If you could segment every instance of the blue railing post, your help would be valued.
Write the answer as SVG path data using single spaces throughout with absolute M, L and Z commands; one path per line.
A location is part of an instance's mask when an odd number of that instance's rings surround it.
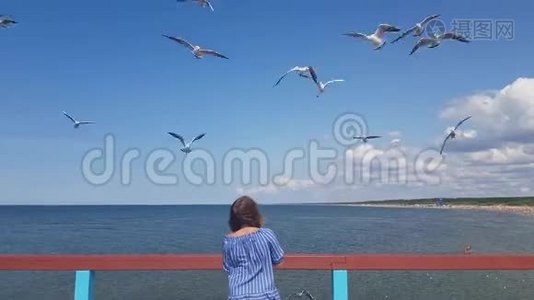
M 76 271 L 75 280 L 75 285 L 74 300 L 93 300 L 93 289 L 94 271 Z
M 332 299 L 335 300 L 348 300 L 348 274 L 347 270 L 333 270 L 332 273 Z

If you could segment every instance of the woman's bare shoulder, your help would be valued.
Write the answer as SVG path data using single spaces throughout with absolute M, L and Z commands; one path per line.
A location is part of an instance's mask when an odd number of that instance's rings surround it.
M 249 235 L 258 232 L 260 228 L 254 227 L 246 227 L 234 232 L 228 232 L 230 233 L 226 234 L 226 237 L 232 238 L 236 238 Z

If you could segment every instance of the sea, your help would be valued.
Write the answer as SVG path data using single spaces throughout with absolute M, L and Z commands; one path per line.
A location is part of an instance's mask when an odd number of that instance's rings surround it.
M 260 207 L 265 219 L 265 226 L 275 231 L 286 253 L 394 253 L 449 254 L 463 253 L 464 245 L 469 243 L 476 253 L 506 253 L 515 254 L 534 253 L 534 217 L 487 211 L 442 209 L 416 209 L 312 205 L 268 205 Z M 220 253 L 223 237 L 228 230 L 229 206 L 0 206 L 0 254 L 155 254 Z M 534 299 L 534 272 L 513 271 L 407 272 L 351 272 L 349 274 L 349 299 L 512 299 Z M 222 271 L 135 272 L 96 272 L 95 300 L 112 299 L 185 299 L 189 300 L 227 299 L 227 278 Z M 73 299 L 74 272 L 0 272 L 0 299 L 28 300 L 54 300 Z M 275 271 L 276 283 L 284 299 L 309 299 L 292 295 L 306 289 L 316 299 L 331 299 L 331 273 L 327 271 Z

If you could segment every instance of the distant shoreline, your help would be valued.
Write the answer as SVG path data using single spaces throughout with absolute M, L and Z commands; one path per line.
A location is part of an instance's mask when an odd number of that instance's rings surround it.
M 350 204 L 338 204 L 345 206 L 370 207 L 388 208 L 417 209 L 452 209 L 475 210 L 480 210 L 496 212 L 518 214 L 526 216 L 530 216 L 534 217 L 534 206 L 521 206 L 499 205 L 475 205 L 453 204 L 448 204 L 441 206 L 437 206 L 434 204 L 395 204 L 375 203 L 377 204 L 364 203 L 360 204 L 356 203 Z

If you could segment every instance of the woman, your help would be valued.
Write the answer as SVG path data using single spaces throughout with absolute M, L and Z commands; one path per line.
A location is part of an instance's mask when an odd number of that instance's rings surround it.
M 223 248 L 223 269 L 228 274 L 229 284 L 229 300 L 280 300 L 281 298 L 274 283 L 273 266 L 282 263 L 284 253 L 273 231 L 266 228 L 262 228 L 263 220 L 256 203 L 250 197 L 244 196 L 237 199 L 231 206 L 229 224 L 231 231 L 224 239 Z

